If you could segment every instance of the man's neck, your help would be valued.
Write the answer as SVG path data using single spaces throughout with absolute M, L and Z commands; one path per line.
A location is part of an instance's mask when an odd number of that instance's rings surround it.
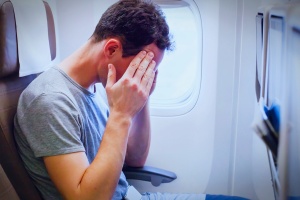
M 83 87 L 89 90 L 89 89 L 93 88 L 93 86 L 98 80 L 97 68 L 98 62 L 97 64 L 97 59 L 95 59 L 95 54 L 96 56 L 97 52 L 95 45 L 92 45 L 89 40 L 87 43 L 86 43 L 76 51 L 62 61 L 58 66 L 60 68 L 67 74 L 76 82 Z

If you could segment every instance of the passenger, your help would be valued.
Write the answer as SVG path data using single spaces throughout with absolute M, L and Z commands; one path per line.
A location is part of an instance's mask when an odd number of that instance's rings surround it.
M 122 171 L 123 164 L 125 163 L 130 166 L 143 166 L 147 158 L 150 142 L 150 132 L 148 99 L 155 87 L 155 82 L 157 75 L 157 68 L 164 56 L 164 51 L 171 49 L 172 43 L 170 39 L 168 26 L 161 10 L 154 4 L 145 0 L 121 0 L 113 5 L 103 14 L 92 35 L 85 44 L 60 63 L 43 73 L 30 84 L 21 95 L 15 119 L 15 137 L 21 157 L 28 172 L 44 199 L 124 199 L 129 185 Z M 205 194 L 176 194 L 144 193 L 142 199 L 205 199 Z M 96 90 L 95 83 L 100 83 L 105 87 L 107 94 L 108 106 Z M 207 195 L 207 199 L 217 196 Z

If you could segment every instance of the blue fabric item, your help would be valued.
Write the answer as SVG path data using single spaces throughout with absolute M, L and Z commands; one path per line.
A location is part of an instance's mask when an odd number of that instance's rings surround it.
M 266 107 L 264 107 L 265 112 L 268 118 L 276 132 L 279 133 L 280 129 L 280 106 L 277 102 L 273 102 L 270 108 Z
M 142 194 L 143 195 L 142 200 L 205 200 L 205 194 L 182 194 L 164 193 L 158 193 L 160 192 L 154 193 L 147 192 Z
M 158 193 L 160 192 L 155 193 L 147 192 L 145 193 L 143 193 L 143 195 L 142 200 L 249 200 L 249 199 L 241 197 L 235 196 L 219 195 L 201 194 L 187 194 L 189 193 L 184 194 L 162 193 Z
M 300 196 L 290 196 L 289 195 L 288 200 L 300 200 Z
M 241 197 L 235 196 L 219 195 L 212 195 L 208 194 L 207 193 L 206 198 L 205 200 L 249 200 L 249 199 Z

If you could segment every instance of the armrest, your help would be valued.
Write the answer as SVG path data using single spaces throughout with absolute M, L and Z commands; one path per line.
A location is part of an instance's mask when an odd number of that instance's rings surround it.
M 140 167 L 133 167 L 125 166 L 124 164 L 123 171 L 127 179 L 131 179 L 147 181 L 152 183 L 152 185 L 157 187 L 158 186 L 162 183 L 168 183 L 176 179 L 177 178 L 176 174 L 170 171 L 165 170 L 153 167 L 148 166 Z

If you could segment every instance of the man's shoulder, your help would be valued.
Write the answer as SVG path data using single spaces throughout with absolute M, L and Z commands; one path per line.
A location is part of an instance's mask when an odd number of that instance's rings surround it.
M 34 92 L 39 93 L 40 91 L 42 92 L 56 90 L 61 90 L 63 89 L 65 84 L 63 79 L 64 79 L 60 72 L 55 68 L 51 68 L 41 74 L 29 84 L 29 86 L 23 91 L 28 92 Z
M 67 85 L 66 84 L 64 78 L 60 73 L 60 72 L 52 68 L 48 70 L 39 75 L 36 79 L 31 82 L 28 86 L 22 93 L 19 100 L 19 107 L 23 106 L 25 109 L 35 102 L 44 103 L 50 103 L 56 100 L 73 101 L 71 100 L 72 96 Z
M 49 93 L 62 92 L 60 93 L 68 92 L 68 88 L 66 84 L 64 76 L 55 68 L 50 68 L 50 69 L 46 71 L 39 75 L 36 79 L 32 81 L 29 85 L 24 91 L 24 93 L 28 93 L 36 95 L 44 94 Z

